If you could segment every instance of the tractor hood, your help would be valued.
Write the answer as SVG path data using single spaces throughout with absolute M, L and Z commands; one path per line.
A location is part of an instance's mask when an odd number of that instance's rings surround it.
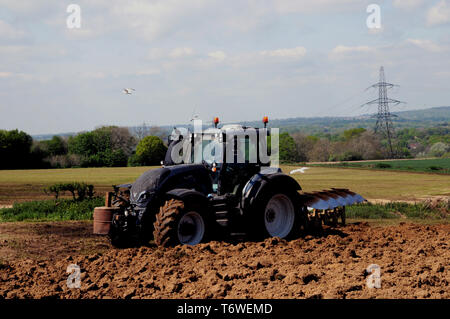
M 180 187 L 193 188 L 182 184 L 179 180 L 188 175 L 201 175 L 208 171 L 203 165 L 193 164 L 184 164 L 180 165 L 177 165 L 148 170 L 139 177 L 132 185 L 130 191 L 130 202 L 144 207 L 146 203 L 149 202 L 154 193 L 158 191 L 162 188 Z
M 156 190 L 160 184 L 162 180 L 164 180 L 170 173 L 170 169 L 166 168 L 159 168 L 155 169 L 149 170 L 142 174 L 132 185 L 130 191 L 130 199 L 132 203 L 136 203 L 142 199 L 144 192 L 150 193 Z

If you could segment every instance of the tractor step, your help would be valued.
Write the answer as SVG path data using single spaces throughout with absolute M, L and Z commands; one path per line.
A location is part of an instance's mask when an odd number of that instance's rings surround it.
M 227 219 L 217 219 L 216 221 L 220 226 L 224 227 L 228 227 L 229 225 L 229 220 Z
M 215 213 L 216 219 L 221 219 L 228 218 L 229 214 L 229 212 L 227 211 L 216 211 Z

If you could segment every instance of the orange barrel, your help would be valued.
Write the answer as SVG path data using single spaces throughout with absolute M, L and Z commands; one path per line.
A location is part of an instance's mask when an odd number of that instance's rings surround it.
M 93 226 L 93 234 L 107 235 L 109 232 L 111 225 L 112 217 L 114 213 L 120 209 L 119 207 L 109 207 L 103 206 L 105 207 L 98 207 L 94 208 L 94 212 L 93 217 L 94 221 Z

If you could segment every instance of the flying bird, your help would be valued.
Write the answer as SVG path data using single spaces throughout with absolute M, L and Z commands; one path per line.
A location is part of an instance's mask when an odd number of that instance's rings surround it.
M 132 88 L 124 88 L 123 91 L 125 94 L 131 94 L 133 93 L 131 92 L 136 90 Z
M 304 167 L 290 171 L 290 174 L 298 173 L 298 172 L 302 173 L 306 173 L 304 172 L 310 168 L 308 167 Z
M 199 119 L 199 117 L 197 113 L 196 115 L 195 109 L 194 107 L 192 114 L 190 121 L 191 121 L 191 122 Z

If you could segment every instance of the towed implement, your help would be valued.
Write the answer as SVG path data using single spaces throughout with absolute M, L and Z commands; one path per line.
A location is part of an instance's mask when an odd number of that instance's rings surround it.
M 116 186 L 113 196 L 113 204 L 119 208 L 113 215 L 109 233 L 113 246 L 125 246 L 148 243 L 152 239 L 158 246 L 171 246 L 181 244 L 193 245 L 213 239 L 218 240 L 235 235 L 241 235 L 257 240 L 268 237 L 295 238 L 306 228 L 319 226 L 323 223 L 330 225 L 337 225 L 339 217 L 345 224 L 345 207 L 365 200 L 361 196 L 349 190 L 335 188 L 324 191 L 307 193 L 301 192 L 301 187 L 295 179 L 282 172 L 280 168 L 272 167 L 267 157 L 267 143 L 270 129 L 262 128 L 252 128 L 239 125 L 227 125 L 217 129 L 218 119 L 215 118 L 215 128 L 207 129 L 199 133 L 176 134 L 169 137 L 169 147 L 162 167 L 145 172 L 134 183 Z M 263 122 L 267 123 L 266 116 Z

